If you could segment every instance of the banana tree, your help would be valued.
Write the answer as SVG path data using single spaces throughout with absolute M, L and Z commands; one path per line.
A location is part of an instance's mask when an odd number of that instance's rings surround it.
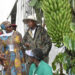
M 57 47 L 60 47 L 64 45 L 63 42 L 63 36 L 66 32 L 67 35 L 67 33 L 71 33 L 72 32 L 70 28 L 70 23 L 72 22 L 72 18 L 70 4 L 68 0 L 41 0 L 41 5 L 42 3 L 41 7 L 43 11 L 44 15 L 47 28 L 47 31 L 51 38 L 52 38 L 52 42 L 56 44 Z M 54 61 L 52 66 L 54 67 L 52 68 L 56 68 L 55 64 L 58 63 L 60 64 L 60 73 L 58 74 L 63 75 L 63 67 L 64 63 L 66 64 L 67 60 L 65 63 L 64 61 L 66 56 L 67 58 L 67 56 L 63 54 L 65 53 L 62 53 L 60 54 L 57 56 L 56 55 L 56 59 Z M 69 58 L 68 60 L 70 60 Z
M 52 64 L 53 70 L 56 70 L 56 65 L 59 64 L 60 68 L 60 70 L 58 69 L 56 74 L 54 75 L 58 74 L 56 75 L 64 75 L 63 70 L 63 63 L 65 60 L 63 56 L 65 56 L 65 53 L 59 53 L 56 57 Z M 61 71 L 60 72 L 60 73 L 57 72 Z
M 58 64 L 59 62 L 60 66 L 60 75 L 63 75 L 63 69 L 64 69 L 67 71 L 65 72 L 69 74 L 67 75 L 74 75 L 75 73 L 75 25 L 72 23 L 70 26 L 72 32 L 70 33 L 64 34 L 63 39 L 64 46 L 67 48 L 65 52 L 63 53 L 59 53 L 56 57 L 53 63 L 52 64 L 53 70 L 56 70 L 56 64 Z
M 66 52 L 64 53 L 59 53 L 56 57 L 53 63 L 52 64 L 53 70 L 56 70 L 56 65 L 59 64 L 60 64 L 60 69 L 58 69 L 55 75 L 57 75 L 57 73 L 60 75 L 64 75 L 63 72 L 64 69 L 68 75 L 70 75 L 75 74 L 75 57 L 71 56 Z M 59 72 L 61 73 L 58 73 Z

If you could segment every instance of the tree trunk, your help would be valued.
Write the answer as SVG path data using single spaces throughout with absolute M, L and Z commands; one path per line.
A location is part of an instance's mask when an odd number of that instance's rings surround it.
M 60 62 L 60 75 L 64 75 L 63 72 L 62 62 L 61 64 Z

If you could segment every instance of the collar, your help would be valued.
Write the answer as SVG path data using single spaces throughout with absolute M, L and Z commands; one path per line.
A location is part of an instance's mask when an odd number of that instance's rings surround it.
M 38 66 L 38 67 L 45 61 L 41 60 Z
M 5 30 L 1 36 L 0 34 L 0 37 L 5 36 L 9 36 L 7 37 L 12 36 L 12 34 L 15 32 L 13 31 L 9 33 L 5 33 L 7 32 Z

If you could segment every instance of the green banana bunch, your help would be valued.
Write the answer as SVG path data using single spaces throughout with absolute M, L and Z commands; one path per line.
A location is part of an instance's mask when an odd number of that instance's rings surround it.
M 57 44 L 55 45 L 58 47 L 60 47 L 63 42 L 63 34 L 68 33 L 70 33 L 71 32 L 70 25 L 72 19 L 71 12 L 70 4 L 68 0 L 41 0 L 41 8 L 43 11 L 45 19 L 46 25 L 47 25 L 48 33 L 51 37 L 53 42 Z

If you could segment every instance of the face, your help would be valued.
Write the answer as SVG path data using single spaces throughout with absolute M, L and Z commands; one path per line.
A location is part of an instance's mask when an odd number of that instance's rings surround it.
M 34 58 L 33 57 L 29 57 L 29 62 L 32 63 L 34 62 Z
M 6 27 L 6 31 L 9 32 L 13 31 L 12 30 L 12 28 L 13 27 L 10 26 Z
M 12 29 L 16 31 L 16 26 L 12 26 Z
M 29 28 L 34 28 L 36 25 L 35 21 L 31 20 L 28 20 L 27 23 Z

